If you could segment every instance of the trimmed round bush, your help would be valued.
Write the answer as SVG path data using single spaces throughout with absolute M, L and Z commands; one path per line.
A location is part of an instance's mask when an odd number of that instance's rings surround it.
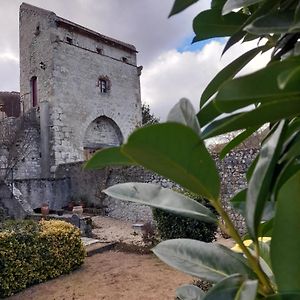
M 215 240 L 215 236 L 217 231 L 217 224 L 211 223 L 207 223 L 203 222 L 190 218 L 181 216 L 159 209 L 155 208 L 153 211 L 153 217 L 157 225 L 157 228 L 161 239 L 164 240 L 182 238 L 186 238 L 198 240 L 206 242 L 211 242 Z M 183 194 L 197 201 L 211 209 L 215 214 L 216 212 L 209 202 L 201 197 L 186 191 L 179 190 L 175 190 L 175 191 Z
M 71 224 L 63 221 L 53 220 L 48 221 L 42 221 L 38 223 L 31 221 L 12 221 L 3 223 L 0 228 L 0 298 L 9 296 L 33 284 L 45 281 L 63 274 L 68 273 L 77 268 L 83 263 L 85 256 L 85 250 L 80 238 L 80 231 Z

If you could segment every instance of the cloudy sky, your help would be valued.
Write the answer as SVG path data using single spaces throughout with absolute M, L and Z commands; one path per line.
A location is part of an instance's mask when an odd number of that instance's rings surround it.
M 138 64 L 144 66 L 141 81 L 142 101 L 150 104 L 152 111 L 163 120 L 170 109 L 180 98 L 185 97 L 189 98 L 197 108 L 201 93 L 207 84 L 219 70 L 244 51 L 256 45 L 249 43 L 235 48 L 221 59 L 221 53 L 225 40 L 211 40 L 190 46 L 190 42 L 193 37 L 192 20 L 200 11 L 209 8 L 209 0 L 203 0 L 180 14 L 169 19 L 167 17 L 172 6 L 173 0 L 46 0 L 28 0 L 25 2 L 53 11 L 60 16 L 104 34 L 135 45 L 138 50 Z M 14 90 L 19 91 L 18 8 L 22 1 L 16 0 L 1 0 L 0 22 L 0 90 L 10 91 Z M 264 64 L 264 57 L 259 57 L 248 67 L 247 72 L 258 68 Z

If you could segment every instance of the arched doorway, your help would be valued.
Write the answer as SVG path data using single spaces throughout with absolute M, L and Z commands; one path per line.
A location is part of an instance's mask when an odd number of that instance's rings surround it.
M 88 127 L 85 133 L 84 142 L 83 140 L 84 155 L 85 159 L 89 159 L 93 154 L 97 150 L 110 147 L 118 146 L 123 143 L 123 137 L 120 129 L 116 123 L 111 119 L 105 116 L 102 116 L 95 119 Z

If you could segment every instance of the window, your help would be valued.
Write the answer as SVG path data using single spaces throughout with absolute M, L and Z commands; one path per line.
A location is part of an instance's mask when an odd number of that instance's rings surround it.
M 34 107 L 38 106 L 38 99 L 37 82 L 37 77 L 35 76 L 33 76 L 30 81 L 31 98 L 32 107 Z
M 100 93 L 107 93 L 109 92 L 111 88 L 111 84 L 109 78 L 106 76 L 100 76 L 98 79 L 98 84 L 97 86 L 99 87 Z
M 107 81 L 103 79 L 100 79 L 99 82 L 100 92 L 103 93 L 107 93 L 108 90 L 107 85 Z
M 67 43 L 72 44 L 73 43 L 73 39 L 71 37 L 67 37 L 66 39 Z
M 122 57 L 122 61 L 126 63 L 128 63 L 128 58 L 126 57 Z

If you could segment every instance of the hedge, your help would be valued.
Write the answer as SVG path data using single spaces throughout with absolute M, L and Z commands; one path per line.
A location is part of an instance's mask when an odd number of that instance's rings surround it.
M 85 256 L 85 250 L 80 238 L 80 231 L 72 225 L 63 221 L 54 220 L 37 222 L 31 221 L 12 221 L 3 223 L 0 228 L 0 298 L 9 296 L 33 284 L 42 282 L 73 270 L 77 268 L 83 263 Z
M 161 239 L 164 240 L 182 238 L 186 238 L 200 240 L 206 242 L 212 242 L 215 238 L 216 233 L 218 228 L 216 224 L 212 223 L 207 223 L 203 222 L 190 218 L 177 215 L 170 212 L 155 208 L 151 211 L 153 211 L 153 217 L 156 223 L 159 234 Z M 208 201 L 199 196 L 192 193 L 188 191 L 176 189 L 175 191 L 183 194 L 197 201 L 211 209 L 215 214 L 217 214 L 214 208 L 210 205 Z

